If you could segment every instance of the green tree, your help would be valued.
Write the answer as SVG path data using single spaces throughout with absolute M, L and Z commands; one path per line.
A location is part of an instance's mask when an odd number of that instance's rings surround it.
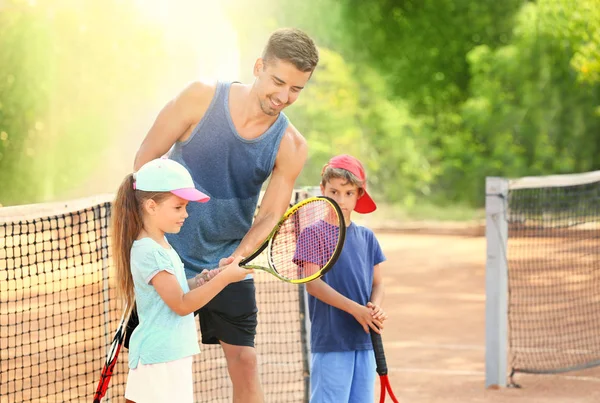
M 336 52 L 321 47 L 319 69 L 295 105 L 286 112 L 309 142 L 309 160 L 299 179 L 301 185 L 318 185 L 322 167 L 333 155 L 344 153 L 351 154 L 364 161 L 374 190 L 390 201 L 412 203 L 416 194 L 427 194 L 433 176 L 426 157 L 422 152 L 421 122 L 412 116 L 405 104 L 387 99 L 385 83 L 375 71 L 357 67 L 347 62 Z
M 7 205 L 51 200 L 60 192 L 71 187 L 94 170 L 103 150 L 115 139 L 119 128 L 143 103 L 160 89 L 161 75 L 170 68 L 169 52 L 158 28 L 141 16 L 133 1 L 67 1 L 38 5 L 12 0 L 0 8 L 0 184 L 0 203 Z
M 578 49 L 572 59 L 572 66 L 578 73 L 579 82 L 584 83 L 596 88 L 600 82 L 600 7 L 597 2 L 590 0 L 579 3 L 579 5 L 586 17 L 588 24 L 586 31 L 588 33 L 582 37 L 582 44 Z M 600 104 L 596 109 L 596 116 L 600 116 Z
M 574 2 L 570 0 L 510 0 L 501 2 L 461 0 L 378 0 L 367 2 L 348 0 L 308 0 L 304 2 L 258 0 L 256 8 L 237 8 L 238 15 L 251 19 L 265 38 L 268 30 L 280 26 L 297 26 L 312 34 L 320 45 L 340 54 L 352 68 L 349 82 L 339 84 L 362 95 L 369 93 L 370 97 L 358 104 L 363 118 L 348 121 L 364 135 L 365 151 L 387 150 L 388 155 L 398 141 L 391 136 L 376 133 L 398 133 L 403 139 L 416 138 L 413 156 L 423 163 L 410 165 L 429 172 L 399 183 L 385 178 L 385 170 L 376 170 L 375 181 L 388 183 L 387 195 L 412 193 L 413 199 L 424 195 L 440 203 L 469 203 L 480 206 L 483 202 L 485 175 L 518 176 L 580 171 L 598 169 L 600 97 L 598 85 L 600 70 L 599 2 L 592 0 Z M 396 129 L 380 130 L 385 119 L 378 115 L 385 109 L 382 105 L 392 105 L 395 112 L 386 112 L 384 116 L 398 116 Z M 365 91 L 364 76 L 376 75 L 385 91 Z M 410 121 L 411 135 L 407 137 L 405 121 Z
M 593 6 L 592 1 L 581 1 L 576 5 L 569 1 L 551 0 L 541 0 L 537 3 L 527 4 L 520 13 L 515 26 L 514 39 L 511 44 L 494 50 L 486 46 L 477 47 L 469 55 L 473 78 L 471 87 L 472 96 L 463 106 L 463 115 L 467 128 L 471 129 L 482 147 L 483 156 L 491 162 L 484 173 L 509 175 L 538 174 L 584 171 L 600 168 L 597 156 L 600 151 L 600 119 L 593 111 L 598 104 L 599 88 L 597 82 L 577 80 L 577 74 L 586 74 L 574 69 L 581 51 L 592 46 L 588 40 L 591 14 L 586 12 Z

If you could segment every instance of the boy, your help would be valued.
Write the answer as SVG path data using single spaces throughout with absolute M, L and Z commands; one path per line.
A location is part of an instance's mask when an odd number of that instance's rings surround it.
M 323 195 L 334 199 L 339 205 L 343 213 L 347 227 L 345 245 L 334 267 L 321 278 L 307 284 L 311 324 L 311 349 L 312 353 L 311 374 L 311 403 L 372 402 L 374 397 L 375 361 L 369 331 L 380 333 L 387 316 L 380 307 L 384 292 L 380 265 L 385 259 L 378 242 L 371 230 L 352 223 L 351 214 L 353 210 L 359 213 L 370 213 L 376 209 L 376 205 L 366 190 L 366 175 L 361 163 L 354 157 L 347 155 L 340 155 L 332 158 L 322 171 L 321 191 Z

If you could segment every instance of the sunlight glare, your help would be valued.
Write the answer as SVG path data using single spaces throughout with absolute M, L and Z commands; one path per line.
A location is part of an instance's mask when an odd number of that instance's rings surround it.
M 198 74 L 195 79 L 210 81 L 217 80 L 234 80 L 239 79 L 240 69 L 240 53 L 237 38 L 237 33 L 223 11 L 219 2 L 207 0 L 134 0 L 139 10 L 148 18 L 162 27 L 163 33 L 167 40 L 187 44 L 189 49 L 194 49 L 194 55 L 188 59 L 194 60 L 197 65 L 194 71 Z

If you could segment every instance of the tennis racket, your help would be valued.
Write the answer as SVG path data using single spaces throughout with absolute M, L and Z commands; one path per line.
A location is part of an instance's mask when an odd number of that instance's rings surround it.
M 305 283 L 321 277 L 335 264 L 344 245 L 346 227 L 342 211 L 334 200 L 323 196 L 318 196 L 303 200 L 290 208 L 259 247 L 249 256 L 240 262 L 240 266 L 250 269 L 266 271 L 283 281 L 296 284 Z M 265 251 L 267 264 L 252 263 Z
M 386 399 L 386 391 L 394 403 L 399 403 L 393 392 L 387 375 L 388 371 L 384 352 L 382 339 L 381 335 L 371 330 L 370 334 L 374 350 L 376 365 L 376 370 L 379 375 L 380 381 L 380 403 L 384 403 Z
M 94 403 L 100 403 L 101 400 L 106 394 L 111 377 L 112 377 L 117 358 L 122 346 L 125 334 L 125 324 L 128 318 L 128 311 L 126 306 L 120 322 L 110 347 L 109 348 L 105 363 L 102 370 L 100 379 L 93 400 Z

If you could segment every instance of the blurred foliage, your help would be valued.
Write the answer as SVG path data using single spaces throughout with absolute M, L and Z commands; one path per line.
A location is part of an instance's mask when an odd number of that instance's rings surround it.
M 363 161 L 373 184 L 383 190 L 389 201 L 411 203 L 413 195 L 418 192 L 426 193 L 432 177 L 426 158 L 420 156 L 423 145 L 420 140 L 421 123 L 412 117 L 403 103 L 388 100 L 385 95 L 385 85 L 380 75 L 371 70 L 358 75 L 354 66 L 346 62 L 338 53 L 322 48 L 320 54 L 320 64 L 318 73 L 312 79 L 309 87 L 293 107 L 286 112 L 293 122 L 299 122 L 301 129 L 309 144 L 309 160 L 299 179 L 299 184 L 318 185 L 322 166 L 335 154 L 344 153 L 352 154 Z M 395 186 L 388 186 L 387 182 L 393 182 Z
M 304 2 L 253 0 L 251 8 L 239 7 L 231 13 L 266 22 L 257 26 L 263 36 L 271 26 L 296 26 L 310 33 L 324 51 L 339 54 L 351 76 L 342 73 L 344 80 L 330 81 L 332 95 L 344 89 L 357 93 L 359 111 L 353 112 L 354 104 L 345 105 L 346 111 L 333 110 L 309 117 L 291 107 L 289 115 L 301 117 L 293 122 L 304 133 L 318 127 L 348 139 L 360 132 L 360 149 L 357 154 L 366 159 L 376 190 L 388 200 L 414 203 L 422 199 L 443 205 L 449 203 L 483 206 L 485 176 L 513 177 L 587 171 L 600 169 L 600 7 L 598 0 L 507 0 L 503 2 L 462 0 L 377 0 L 366 2 L 351 0 L 308 0 Z M 326 75 L 339 76 L 328 66 L 319 66 L 310 85 L 301 98 L 314 111 L 321 100 L 316 96 Z M 334 153 L 354 150 L 351 146 L 339 147 L 343 140 L 321 135 L 339 146 L 312 150 L 311 155 Z M 353 119 L 329 119 L 333 115 L 341 115 L 361 116 Z M 318 174 L 318 169 L 310 167 L 304 177 Z M 309 133 L 311 147 L 320 141 Z M 320 119 L 329 121 L 321 127 Z
M 388 201 L 411 206 L 427 203 L 479 206 L 483 205 L 485 176 L 518 176 L 579 172 L 600 169 L 600 39 L 600 2 L 596 0 L 480 0 L 373 0 L 365 3 L 355 0 L 224 0 L 222 4 L 237 31 L 242 81 L 250 81 L 254 60 L 259 56 L 270 32 L 279 26 L 294 26 L 306 30 L 320 46 L 321 63 L 298 102 L 285 113 L 310 142 L 309 160 L 297 185 L 315 185 L 322 166 L 334 153 L 351 153 L 365 161 L 374 193 Z M 160 89 L 146 84 L 181 71 L 190 49 L 208 45 L 204 34 L 181 41 L 171 32 L 171 38 L 140 14 L 139 0 L 110 0 L 106 2 L 64 0 L 45 5 L 8 0 L 0 10 L 0 203 L 45 199 L 87 174 L 99 156 L 97 150 L 133 112 Z M 200 5 L 189 3 L 176 18 L 185 26 L 200 17 L 199 25 L 208 25 L 211 15 L 199 15 Z M 43 189 L 30 186 L 32 177 Z M 219 37 L 208 41 L 219 47 Z
M 118 127 L 158 88 L 147 83 L 159 80 L 159 73 L 165 70 L 166 50 L 158 31 L 141 17 L 130 1 L 109 0 L 102 2 L 89 1 L 25 2 L 13 0 L 3 3 L 0 12 L 0 201 L 4 205 L 50 200 L 58 193 L 80 181 L 96 168 L 103 149 L 115 138 Z
M 16 175 L 30 179 L 36 174 L 36 151 L 42 151 L 35 146 L 44 139 L 44 116 L 47 112 L 50 97 L 55 66 L 49 62 L 51 50 L 51 27 L 48 21 L 38 19 L 22 10 L 10 13 L 0 12 L 0 202 L 6 204 L 19 199 L 19 195 L 27 193 L 29 184 L 25 181 L 16 180 Z
M 600 3 L 593 0 L 583 0 L 576 3 L 566 0 L 541 0 L 536 3 L 526 3 L 516 16 L 512 39 L 509 44 L 493 49 L 486 45 L 475 47 L 467 56 L 471 69 L 470 97 L 462 106 L 463 124 L 481 146 L 479 172 L 486 175 L 518 176 L 578 172 L 600 169 L 600 116 L 595 112 L 600 100 L 600 83 L 590 75 L 592 62 L 588 62 L 577 67 L 583 50 L 600 44 L 599 40 L 594 43 L 591 33 L 592 26 L 598 32 L 598 14 Z M 596 21 L 592 22 L 593 10 L 596 14 Z

